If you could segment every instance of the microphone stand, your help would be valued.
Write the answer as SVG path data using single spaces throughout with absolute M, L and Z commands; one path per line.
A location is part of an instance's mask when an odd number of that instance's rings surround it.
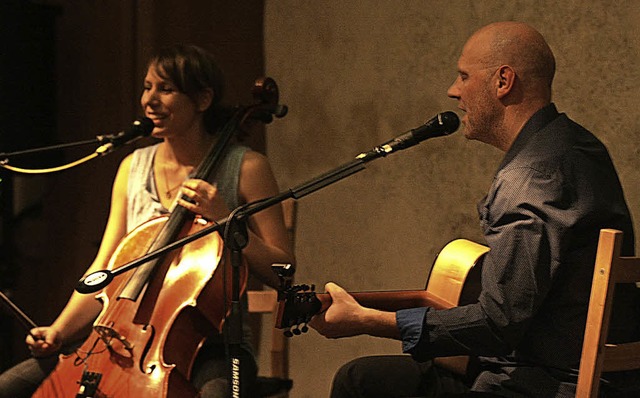
M 7 153 L 0 153 L 0 166 L 11 171 L 29 174 L 42 174 L 60 171 L 68 169 L 95 158 L 99 156 L 103 156 L 111 152 L 122 145 L 127 144 L 142 137 L 150 134 L 153 128 L 153 122 L 147 118 L 137 119 L 129 131 L 124 131 L 117 134 L 98 135 L 95 139 L 74 142 L 18 151 Z M 94 145 L 101 144 L 93 153 L 80 159 L 58 167 L 36 170 L 16 167 L 9 165 L 10 158 L 19 156 L 30 155 L 45 152 L 83 146 L 92 144 Z
M 241 303 L 240 268 L 243 263 L 243 256 L 242 251 L 248 243 L 247 221 L 246 217 L 238 217 L 240 210 L 238 209 L 232 212 L 225 225 L 223 241 L 231 253 L 231 274 L 232 286 L 230 311 L 224 323 L 225 332 L 225 344 L 227 348 L 228 364 L 229 393 L 231 397 L 250 397 L 250 386 L 246 386 L 244 382 L 244 364 L 248 357 L 246 351 L 242 349 L 243 335 Z
M 310 180 L 296 187 L 289 189 L 271 197 L 246 204 L 234 209 L 228 217 L 214 222 L 213 224 L 185 237 L 176 240 L 156 250 L 150 252 L 136 259 L 113 270 L 103 270 L 94 272 L 80 279 L 75 290 L 82 294 L 95 293 L 109 284 L 114 277 L 135 268 L 147 262 L 155 259 L 170 251 L 178 249 L 187 244 L 214 232 L 220 233 L 223 237 L 230 234 L 224 232 L 228 224 L 243 222 L 250 216 L 256 213 L 290 198 L 299 199 L 326 186 L 330 185 L 365 168 L 365 163 L 388 154 L 379 146 L 368 152 L 360 154 L 354 160 Z M 248 242 L 248 236 L 246 232 L 246 226 L 240 227 L 236 226 L 228 229 L 233 232 L 234 238 L 239 239 L 238 249 L 245 247 Z
M 96 158 L 111 153 L 114 149 L 141 137 L 135 137 L 126 142 L 117 142 L 114 136 L 106 135 L 108 136 L 98 135 L 95 139 L 48 146 L 39 148 L 29 149 L 13 152 L 6 152 L 0 153 L 0 167 L 14 172 L 26 174 L 43 174 L 52 173 L 69 169 Z M 45 169 L 28 169 L 9 165 L 9 159 L 12 157 L 27 155 L 50 151 L 54 151 L 86 145 L 90 145 L 100 144 L 100 146 L 92 153 L 82 158 L 63 165 Z
M 299 199 L 322 188 L 364 169 L 367 162 L 391 153 L 380 146 L 368 152 L 360 154 L 354 160 L 298 186 L 280 193 L 275 196 L 241 206 L 233 210 L 227 218 L 220 220 L 205 228 L 190 235 L 177 240 L 157 250 L 150 252 L 139 258 L 114 270 L 97 271 L 81 279 L 75 289 L 79 292 L 85 294 L 96 292 L 111 282 L 114 277 L 159 257 L 170 251 L 177 249 L 195 240 L 214 232 L 220 233 L 231 254 L 232 276 L 232 299 L 230 312 L 225 322 L 229 360 L 230 382 L 231 397 L 250 397 L 248 390 L 241 381 L 243 365 L 246 354 L 241 347 L 243 341 L 241 304 L 240 297 L 240 274 L 239 270 L 242 264 L 242 249 L 248 244 L 247 221 L 250 216 L 256 213 L 290 198 Z
M 112 144 L 114 137 L 106 135 L 100 135 L 93 139 L 68 143 L 58 144 L 42 147 L 6 153 L 0 153 L 0 163 L 5 164 L 9 162 L 9 158 L 19 156 L 35 154 L 43 152 L 66 149 L 76 147 L 95 144 L 106 145 Z M 95 152 L 103 152 L 99 147 Z
M 26 155 L 49 151 L 56 150 L 60 150 L 80 146 L 94 144 L 103 142 L 98 137 L 95 139 L 75 142 L 63 144 L 58 144 L 45 147 L 24 150 L 6 153 L 0 153 L 0 163 L 7 163 L 10 157 Z

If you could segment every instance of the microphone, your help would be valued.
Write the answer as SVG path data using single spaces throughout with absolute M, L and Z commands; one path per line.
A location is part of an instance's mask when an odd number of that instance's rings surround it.
M 154 128 L 154 124 L 152 120 L 146 117 L 141 117 L 136 120 L 128 129 L 115 134 L 97 136 L 98 141 L 104 144 L 97 151 L 105 153 L 141 137 L 150 135 Z
M 460 124 L 458 116 L 454 112 L 449 111 L 438 114 L 423 125 L 407 132 L 379 146 L 386 154 L 411 147 L 427 139 L 437 137 L 449 135 L 457 130 Z

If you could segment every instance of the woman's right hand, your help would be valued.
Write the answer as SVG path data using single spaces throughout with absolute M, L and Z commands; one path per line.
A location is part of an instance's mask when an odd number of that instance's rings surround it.
M 38 327 L 31 329 L 25 340 L 33 356 L 38 357 L 48 356 L 57 352 L 62 347 L 62 339 L 60 333 L 55 328 L 49 327 Z

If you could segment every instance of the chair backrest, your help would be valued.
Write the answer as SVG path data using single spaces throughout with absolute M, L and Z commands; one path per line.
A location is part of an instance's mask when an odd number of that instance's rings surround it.
M 623 232 L 610 229 L 603 229 L 600 233 L 588 312 L 576 394 L 577 398 L 598 397 L 600 377 L 602 372 L 640 369 L 640 342 L 633 342 L 622 344 L 610 344 L 606 343 L 615 287 L 616 283 L 635 283 L 640 282 L 640 257 L 621 257 L 621 252 Z
M 268 377 L 263 377 L 259 378 L 258 383 L 263 385 L 258 387 L 263 391 L 274 390 L 278 397 L 286 397 L 286 390 L 291 388 L 292 383 L 289 379 L 289 349 L 288 338 L 284 336 L 283 331 L 273 327 L 273 322 L 265 322 L 264 325 L 272 326 L 270 341 L 270 368 L 268 373 Z M 247 290 L 248 313 L 261 314 L 272 313 L 274 322 L 278 307 L 277 292 L 269 287 L 264 290 Z M 285 225 L 287 229 L 292 249 L 294 248 L 295 238 L 295 231 L 297 215 L 297 203 L 293 200 L 287 200 L 282 203 Z M 271 394 L 261 393 L 260 396 L 272 396 Z

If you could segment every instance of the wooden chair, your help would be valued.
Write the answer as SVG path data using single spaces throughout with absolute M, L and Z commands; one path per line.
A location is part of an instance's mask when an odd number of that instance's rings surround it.
M 289 377 L 289 349 L 288 338 L 284 336 L 282 330 L 273 328 L 271 332 L 270 341 L 270 370 L 268 376 L 259 376 L 257 382 L 258 397 L 279 397 L 283 398 L 288 396 L 288 391 L 293 387 L 293 382 Z M 248 312 L 251 314 L 272 314 L 274 320 L 277 313 L 278 303 L 276 291 L 267 287 L 266 290 L 247 290 Z M 292 248 L 294 247 L 295 239 L 295 231 L 297 204 L 294 200 L 287 200 L 282 203 L 284 214 L 285 224 L 287 228 Z M 270 325 L 270 323 L 266 322 L 264 323 Z
M 640 281 L 640 257 L 620 257 L 623 234 L 620 230 L 603 229 L 600 234 L 591 293 L 577 387 L 576 398 L 598 397 L 600 377 L 602 372 L 640 369 L 640 342 L 634 342 L 622 344 L 606 344 L 615 287 L 616 283 L 635 283 Z

